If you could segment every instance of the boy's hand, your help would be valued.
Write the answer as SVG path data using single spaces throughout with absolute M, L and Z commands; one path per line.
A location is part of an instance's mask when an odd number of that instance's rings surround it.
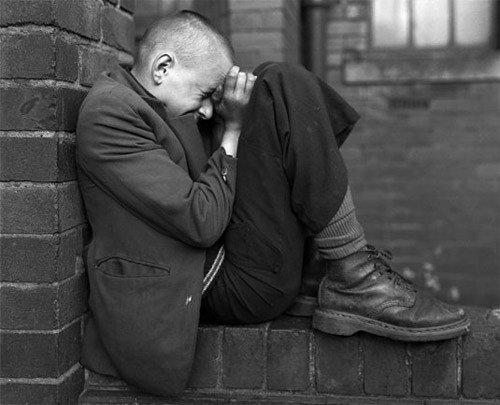
M 242 124 L 244 110 L 248 103 L 256 78 L 253 74 L 242 72 L 238 66 L 233 66 L 226 77 L 224 84 L 222 99 L 216 108 L 216 112 L 221 116 L 224 121 L 226 130 L 235 131 L 240 131 Z

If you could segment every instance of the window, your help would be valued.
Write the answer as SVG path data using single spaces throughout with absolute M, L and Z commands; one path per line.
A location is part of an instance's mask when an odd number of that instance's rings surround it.
M 378 49 L 399 49 L 404 48 L 419 49 L 488 47 L 492 44 L 494 33 L 494 20 L 496 0 L 372 0 L 372 47 Z

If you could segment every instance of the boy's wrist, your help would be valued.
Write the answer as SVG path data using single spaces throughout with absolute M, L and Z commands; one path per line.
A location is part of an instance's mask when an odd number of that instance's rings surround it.
M 226 153 L 226 154 L 231 156 L 236 157 L 238 144 L 239 135 L 239 131 L 229 131 L 225 130 L 224 136 L 221 143 L 221 147 L 223 147 Z

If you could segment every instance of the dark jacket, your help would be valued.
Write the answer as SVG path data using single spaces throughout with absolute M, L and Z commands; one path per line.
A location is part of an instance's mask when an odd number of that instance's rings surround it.
M 128 71 L 118 67 L 114 72 L 101 75 L 82 105 L 77 126 L 77 157 L 80 186 L 92 231 L 92 237 L 84 258 L 89 276 L 91 316 L 85 330 L 83 341 L 82 365 L 96 372 L 118 376 L 128 382 L 152 393 L 167 395 L 181 392 L 188 379 L 195 349 L 205 254 L 205 249 L 219 239 L 227 225 L 232 211 L 236 173 L 236 160 L 219 149 L 208 159 L 193 114 L 168 121 L 163 104 L 147 93 Z

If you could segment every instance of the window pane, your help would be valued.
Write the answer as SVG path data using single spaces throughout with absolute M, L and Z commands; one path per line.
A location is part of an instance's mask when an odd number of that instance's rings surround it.
M 414 31 L 414 43 L 416 47 L 424 47 L 447 46 L 449 39 L 450 15 L 449 4 L 449 0 L 413 0 Z
M 492 28 L 493 0 L 455 0 L 454 8 L 455 22 L 455 40 L 458 45 L 476 45 L 487 44 L 490 38 Z
M 409 14 L 409 6 L 407 0 L 373 0 L 373 44 L 377 47 L 397 47 L 406 46 L 408 42 Z

